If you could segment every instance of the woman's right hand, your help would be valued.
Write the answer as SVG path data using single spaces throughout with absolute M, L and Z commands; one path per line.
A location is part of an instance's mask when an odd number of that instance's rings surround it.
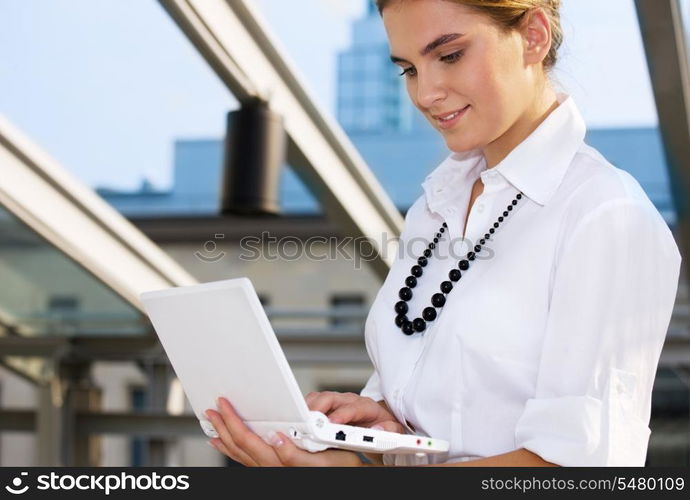
M 310 410 L 324 413 L 331 423 L 342 424 L 365 427 L 377 427 L 383 430 L 392 432 L 405 433 L 405 429 L 396 419 L 384 401 L 377 402 L 370 398 L 360 396 L 354 393 L 343 393 L 328 391 L 314 392 L 307 394 L 305 399 Z

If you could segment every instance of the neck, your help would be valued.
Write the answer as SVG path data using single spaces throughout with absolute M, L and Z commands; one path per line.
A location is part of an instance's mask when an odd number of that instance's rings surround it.
M 512 150 L 532 133 L 546 118 L 551 112 L 559 106 L 555 92 L 549 85 L 539 95 L 534 102 L 502 136 L 490 143 L 482 150 L 487 164 L 487 168 L 492 168 L 502 161 Z

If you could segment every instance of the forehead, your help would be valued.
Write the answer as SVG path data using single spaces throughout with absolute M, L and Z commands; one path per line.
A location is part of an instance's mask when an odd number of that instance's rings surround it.
M 411 39 L 425 38 L 442 33 L 451 33 L 456 32 L 467 33 L 494 26 L 490 18 L 477 10 L 452 0 L 393 0 L 386 5 L 382 14 L 383 20 L 389 39 L 404 42 Z

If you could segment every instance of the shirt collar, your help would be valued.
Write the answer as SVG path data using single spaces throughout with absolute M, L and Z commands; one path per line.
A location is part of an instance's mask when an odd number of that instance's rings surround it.
M 557 97 L 559 104 L 533 132 L 517 146 L 498 164 L 491 170 L 499 173 L 511 184 L 529 198 L 541 205 L 545 205 L 556 191 L 564 176 L 567 169 L 585 137 L 586 125 L 572 97 L 564 93 L 558 93 Z M 449 195 L 447 187 L 461 179 L 474 182 L 486 169 L 486 164 L 481 150 L 476 149 L 470 151 L 450 154 L 422 183 L 429 208 L 434 210 L 447 201 Z

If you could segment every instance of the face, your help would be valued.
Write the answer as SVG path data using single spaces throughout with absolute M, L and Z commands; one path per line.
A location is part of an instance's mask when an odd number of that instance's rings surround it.
M 431 124 L 444 138 L 449 149 L 456 152 L 485 147 L 503 136 L 526 112 L 535 95 L 534 69 L 525 63 L 524 53 L 525 43 L 520 31 L 503 32 L 489 17 L 466 6 L 446 0 L 394 0 L 383 9 L 383 19 L 394 63 L 400 66 L 410 99 Z M 432 42 L 444 35 L 454 35 L 444 37 L 445 41 L 423 54 L 419 53 Z M 460 110 L 457 117 L 445 123 L 439 118 Z

